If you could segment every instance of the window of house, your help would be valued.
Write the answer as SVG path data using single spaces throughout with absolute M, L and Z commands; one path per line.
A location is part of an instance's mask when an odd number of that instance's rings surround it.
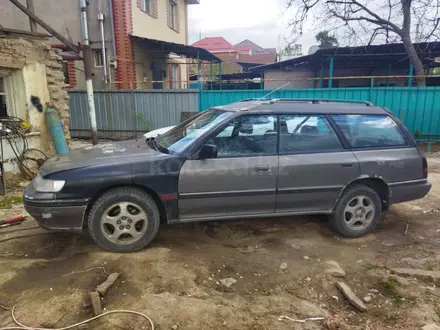
M 177 4 L 173 0 L 169 0 L 169 25 L 172 29 L 176 30 L 177 28 Z
M 266 155 L 271 155 L 276 154 L 277 143 L 276 122 L 276 116 L 268 115 L 253 115 L 251 116 L 244 116 L 234 120 L 212 139 L 208 143 L 214 144 L 217 148 L 218 152 L 218 157 L 222 158 L 227 157 L 253 156 Z
M 101 49 L 95 49 L 97 50 L 93 50 L 94 64 L 95 67 L 102 67 L 103 65 L 103 53 Z
M 149 14 L 151 14 L 151 0 L 140 0 L 141 10 Z
M 171 80 L 172 78 L 171 87 L 173 89 L 178 89 L 180 88 L 179 83 L 179 74 L 178 69 L 179 71 L 179 66 L 176 64 L 172 64 L 171 67 Z
M 337 151 L 342 149 L 342 146 L 336 134 L 324 116 L 314 115 L 282 115 L 279 122 L 280 128 L 280 153 L 288 154 L 295 153 L 322 152 Z
M 338 127 L 342 132 L 352 147 L 359 148 L 384 147 L 387 146 L 403 146 L 407 144 L 407 141 L 399 126 L 397 124 L 390 116 L 386 115 L 334 115 L 332 117 Z

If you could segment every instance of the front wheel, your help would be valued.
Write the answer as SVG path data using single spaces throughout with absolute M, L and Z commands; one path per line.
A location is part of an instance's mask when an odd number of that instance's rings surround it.
M 382 210 L 381 199 L 375 190 L 367 186 L 361 185 L 356 185 L 346 190 L 338 202 L 334 211 L 330 217 L 330 225 L 336 232 L 343 236 L 353 238 L 360 237 L 372 232 L 379 222 Z
M 109 191 L 102 195 L 93 205 L 89 215 L 88 224 L 89 233 L 95 242 L 104 249 L 113 252 L 132 252 L 140 250 L 147 246 L 155 237 L 159 229 L 160 219 L 158 208 L 154 200 L 147 194 L 139 189 L 127 187 L 125 188 L 117 188 Z

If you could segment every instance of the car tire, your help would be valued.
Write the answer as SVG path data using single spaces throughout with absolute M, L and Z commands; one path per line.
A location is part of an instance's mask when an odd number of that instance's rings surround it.
M 342 195 L 329 219 L 330 225 L 337 233 L 345 237 L 354 238 L 363 236 L 373 231 L 377 225 L 380 219 L 382 211 L 382 205 L 381 200 L 377 192 L 373 189 L 367 186 L 361 185 L 354 185 L 356 186 L 349 187 Z
M 138 251 L 146 247 L 155 237 L 159 229 L 160 223 L 160 215 L 157 205 L 151 196 L 139 189 L 128 187 L 112 189 L 99 197 L 93 205 L 89 214 L 88 223 L 88 230 L 93 240 L 102 248 L 108 251 L 122 253 Z

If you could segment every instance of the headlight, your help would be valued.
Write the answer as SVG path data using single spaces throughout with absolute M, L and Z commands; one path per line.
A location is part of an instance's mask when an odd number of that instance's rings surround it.
M 44 179 L 38 174 L 36 178 L 34 179 L 33 184 L 34 190 L 38 192 L 49 193 L 53 193 L 58 192 L 64 187 L 65 183 L 65 181 L 59 180 L 52 180 Z

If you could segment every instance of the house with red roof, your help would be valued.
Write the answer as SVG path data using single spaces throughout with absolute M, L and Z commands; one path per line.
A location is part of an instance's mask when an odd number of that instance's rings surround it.
M 202 48 L 207 50 L 222 60 L 223 62 L 224 73 L 232 73 L 243 72 L 248 65 L 249 64 L 255 64 L 254 66 L 265 64 L 270 64 L 276 62 L 277 56 L 275 48 L 263 48 L 251 41 L 247 39 L 235 45 L 232 44 L 223 37 L 206 37 L 192 44 L 192 46 Z

